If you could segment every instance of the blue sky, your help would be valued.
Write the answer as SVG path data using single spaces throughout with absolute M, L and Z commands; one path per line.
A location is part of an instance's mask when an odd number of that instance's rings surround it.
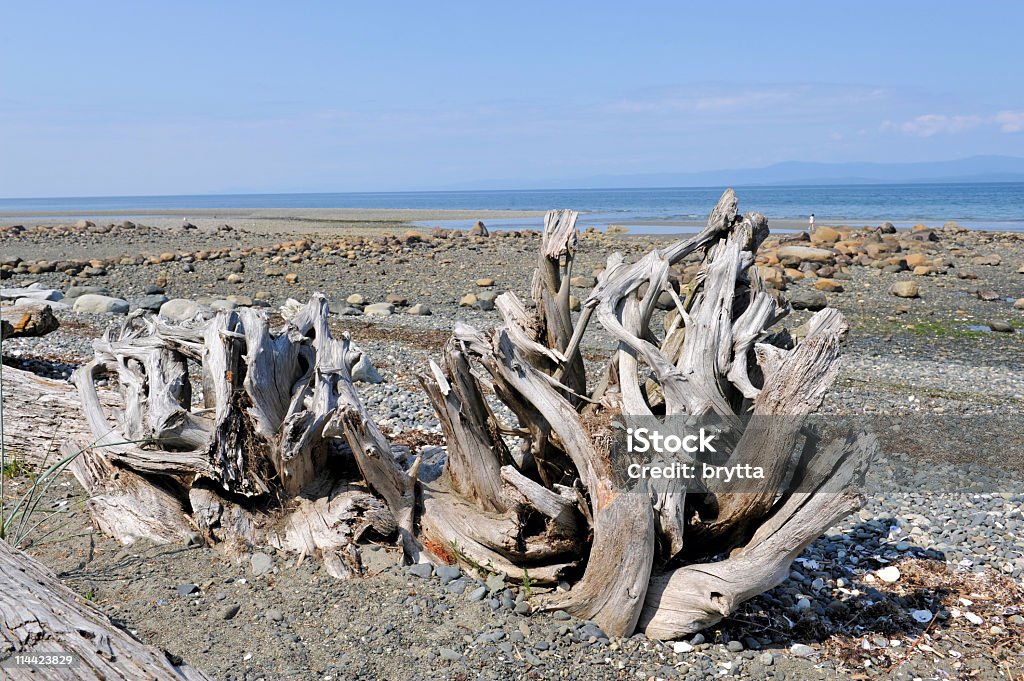
M 929 161 L 983 154 L 1024 155 L 1024 79 L 1019 45 L 1024 3 L 883 2 L 833 3 L 788 2 L 244 3 L 9 2 L 0 7 L 0 197 L 286 191 L 357 191 L 453 188 L 493 179 L 528 188 L 535 179 L 756 167 L 780 161 Z

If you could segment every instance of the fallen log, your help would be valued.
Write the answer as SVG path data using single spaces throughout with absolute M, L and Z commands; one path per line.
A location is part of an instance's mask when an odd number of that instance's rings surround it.
M 206 675 L 162 651 L 144 644 L 113 624 L 99 609 L 61 584 L 49 570 L 24 553 L 0 540 L 0 667 L 4 678 L 36 678 L 38 672 L 32 673 L 26 666 L 10 667 L 21 656 L 58 653 L 73 656 L 75 660 L 66 666 L 41 667 L 41 678 L 73 680 L 116 679 L 147 681 L 200 681 L 208 679 Z

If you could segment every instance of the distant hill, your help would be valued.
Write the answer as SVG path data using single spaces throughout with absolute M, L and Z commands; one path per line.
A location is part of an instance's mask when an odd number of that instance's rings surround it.
M 593 176 L 544 180 L 526 183 L 510 180 L 478 182 L 471 186 L 461 185 L 460 189 L 505 189 L 516 187 L 539 189 L 552 188 L 629 188 L 780 185 L 882 184 L 905 183 L 1014 182 L 1024 181 L 1024 158 L 1004 156 L 975 156 L 962 159 L 936 162 L 892 163 L 849 162 L 845 163 L 821 163 L 790 161 L 754 169 L 739 169 L 681 173 L 655 173 Z

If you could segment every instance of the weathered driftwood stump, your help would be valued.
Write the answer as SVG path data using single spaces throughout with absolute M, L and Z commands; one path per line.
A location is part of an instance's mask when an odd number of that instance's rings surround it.
M 738 215 L 736 195 L 727 190 L 700 233 L 628 264 L 614 253 L 575 321 L 570 314 L 569 286 L 577 240 L 573 211 L 548 213 L 532 292 L 533 312 L 509 291 L 495 300 L 505 323 L 490 334 L 458 325 L 441 362 L 422 381 L 439 415 L 449 444 L 446 476 L 424 487 L 421 532 L 427 546 L 449 546 L 457 559 L 518 578 L 548 581 L 582 575 L 567 594 L 550 596 L 543 605 L 597 621 L 609 635 L 630 634 L 638 627 L 651 637 L 672 638 L 710 626 L 746 599 L 782 583 L 793 560 L 808 543 L 860 504 L 856 485 L 876 447 L 874 437 L 859 433 L 817 451 L 816 439 L 803 436 L 802 419 L 817 408 L 838 371 L 839 345 L 847 327 L 840 312 L 825 308 L 810 320 L 806 337 L 789 350 L 788 335 L 767 331 L 788 311 L 769 293 L 753 265 L 757 249 L 769 232 L 761 214 Z M 618 482 L 612 422 L 621 415 L 714 417 L 748 424 L 738 443 L 746 463 L 766 471 L 762 481 L 718 485 L 691 500 L 680 480 L 648 491 L 625 488 Z M 597 386 L 589 389 L 579 345 L 593 317 L 618 343 Z M 703 253 L 700 269 L 681 297 L 670 281 L 670 268 L 691 253 Z M 678 314 L 660 339 L 651 324 L 658 297 L 665 291 L 673 298 Z M 488 396 L 505 404 L 517 417 L 517 425 L 498 420 Z
M 328 327 L 328 302 L 317 294 L 277 331 L 270 331 L 266 314 L 249 308 L 218 315 L 210 320 L 171 326 L 152 316 L 134 313 L 95 343 L 95 359 L 73 375 L 91 432 L 92 440 L 65 443 L 65 454 L 82 449 L 71 470 L 90 495 L 88 503 L 95 522 L 105 532 L 127 543 L 143 536 L 158 541 L 185 541 L 198 532 L 210 543 L 221 543 L 240 553 L 265 544 L 322 557 L 328 570 L 338 577 L 360 572 L 357 540 L 369 534 L 398 535 L 411 559 L 420 559 L 413 533 L 414 480 L 396 464 L 388 443 L 360 403 L 349 373 L 362 354 L 347 336 L 335 340 Z M 100 403 L 95 381 L 107 375 L 116 386 L 123 409 L 109 413 Z M 351 483 L 338 462 L 349 458 L 366 484 Z M 201 383 L 201 396 L 193 397 L 192 378 Z
M 357 540 L 368 532 L 399 537 L 409 559 L 453 561 L 535 583 L 574 582 L 570 591 L 547 596 L 539 605 L 597 621 L 608 635 L 628 635 L 638 628 L 651 637 L 673 638 L 716 623 L 742 602 L 780 583 L 800 550 L 860 504 L 857 483 L 876 448 L 875 438 L 858 432 L 822 448 L 802 426 L 837 375 L 840 342 L 847 329 L 841 313 L 828 308 L 813 315 L 800 342 L 769 329 L 789 311 L 766 288 L 754 266 L 755 253 L 769 231 L 760 214 L 738 215 L 736 196 L 728 190 L 700 233 L 627 264 L 615 253 L 577 316 L 570 311 L 569 282 L 578 243 L 574 211 L 551 212 L 546 218 L 529 308 L 510 291 L 495 300 L 504 324 L 488 333 L 461 324 L 421 382 L 436 409 L 447 440 L 447 463 L 441 479 L 422 483 L 396 463 L 386 440 L 361 405 L 349 374 L 359 355 L 348 337 L 331 337 L 326 301 L 317 295 L 280 330 L 270 331 L 265 315 L 252 309 L 220 314 L 209 322 L 172 326 L 150 317 L 133 315 L 96 343 L 96 359 L 74 375 L 94 439 L 73 470 L 90 494 L 97 525 L 125 542 L 140 536 L 175 542 L 195 533 L 243 550 L 263 543 L 321 556 L 336 576 L 359 572 Z M 723 481 L 690 495 L 682 483 L 627 489 L 619 482 L 615 424 L 624 415 L 659 418 L 715 416 L 739 429 L 737 450 L 765 476 L 741 486 Z M 595 319 L 618 344 L 591 387 L 580 344 Z M 109 416 L 98 401 L 94 379 L 101 373 L 113 377 L 125 408 Z M 693 253 L 701 267 L 685 289 L 677 290 L 672 267 Z M 677 310 L 660 336 L 653 323 L 658 297 L 668 294 Z M 201 376 L 202 399 L 192 399 L 191 375 Z M 507 406 L 515 422 L 499 418 L 498 402 Z

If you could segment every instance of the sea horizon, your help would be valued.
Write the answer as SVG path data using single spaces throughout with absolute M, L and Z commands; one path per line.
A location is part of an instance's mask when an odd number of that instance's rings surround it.
M 243 193 L 15 198 L 0 198 L 0 219 L 63 217 L 69 218 L 152 217 L 191 210 L 202 211 L 365 209 L 459 211 L 507 211 L 540 213 L 553 208 L 570 208 L 580 211 L 580 226 L 600 228 L 612 224 L 635 228 L 637 232 L 655 233 L 701 223 L 725 187 L 604 188 L 352 192 Z M 868 224 L 890 222 L 900 227 L 921 223 L 932 225 L 954 221 L 968 228 L 1007 231 L 1024 231 L 1024 182 L 990 182 L 981 183 L 907 183 L 735 186 L 742 211 L 757 211 L 778 222 L 793 224 L 806 221 L 812 212 L 819 224 Z M 542 224 L 538 215 L 490 219 L 487 226 L 499 229 L 535 228 Z M 418 226 L 468 227 L 474 220 L 443 218 L 413 221 Z

